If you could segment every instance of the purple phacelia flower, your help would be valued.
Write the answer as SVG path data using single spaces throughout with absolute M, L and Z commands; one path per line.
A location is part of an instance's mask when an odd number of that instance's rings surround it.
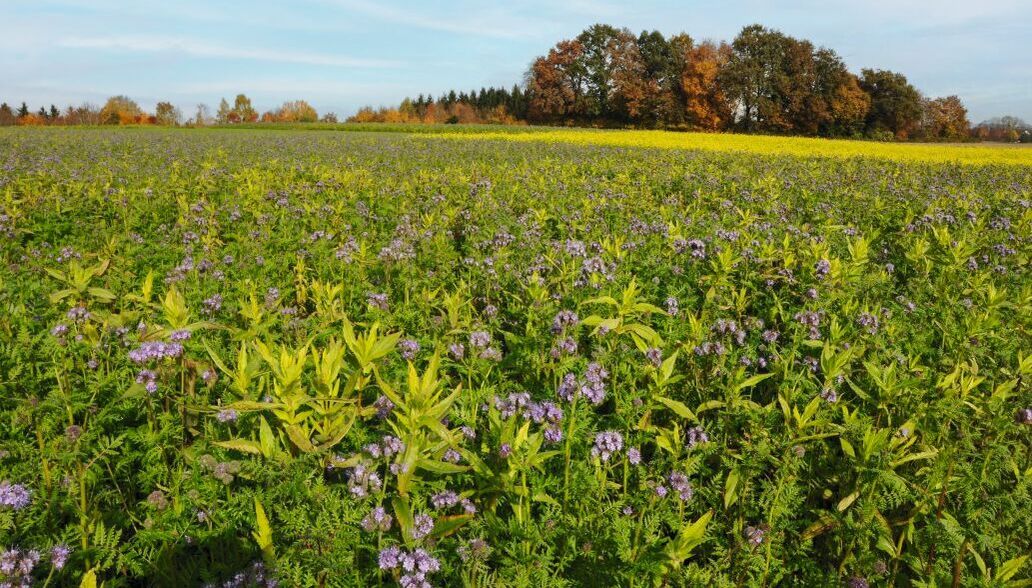
M 377 506 L 372 509 L 361 522 L 362 528 L 368 532 L 379 531 L 384 532 L 389 531 L 392 525 L 393 519 L 382 506 Z
M 459 503 L 460 497 L 454 492 L 450 490 L 446 490 L 431 496 L 431 503 L 435 509 L 440 510 L 449 508 Z
M 72 550 L 69 546 L 61 544 L 53 546 L 50 552 L 51 564 L 55 570 L 59 571 L 63 569 L 67 562 Z
M 6 481 L 0 483 L 0 507 L 9 508 L 15 510 L 21 510 L 27 507 L 31 502 L 31 490 L 20 484 L 13 484 Z
M 366 296 L 368 305 L 372 308 L 383 311 L 387 311 L 389 307 L 387 294 L 383 293 L 370 293 Z
M 405 339 L 399 342 L 398 347 L 403 358 L 410 361 L 414 359 L 420 348 L 419 342 L 414 339 Z
M 592 456 L 598 458 L 603 462 L 608 462 L 612 455 L 622 450 L 623 446 L 623 437 L 618 431 L 604 431 L 596 434 L 593 447 L 591 451 Z
M 432 531 L 434 527 L 434 520 L 429 514 L 416 514 L 413 520 L 413 528 L 411 533 L 413 539 L 421 539 L 429 535 Z
M 486 348 L 490 345 L 492 338 L 491 334 L 486 331 L 475 331 L 469 334 L 469 342 L 472 348 L 477 349 L 482 349 Z
M 638 447 L 630 447 L 627 451 L 628 464 L 636 466 L 641 463 L 641 455 L 640 451 Z
M 449 353 L 452 358 L 456 361 L 461 361 L 465 356 L 465 346 L 461 343 L 454 343 L 449 346 Z
M 216 415 L 217 420 L 222 423 L 230 423 L 234 422 L 238 419 L 239 413 L 234 409 L 224 409 L 218 411 Z
M 377 417 L 381 419 L 385 419 L 395 407 L 394 403 L 386 396 L 380 395 L 373 404 L 377 411 Z
M 691 428 L 686 431 L 687 445 L 689 449 L 693 448 L 699 444 L 708 442 L 709 438 L 708 435 L 701 427 L 697 426 Z
M 560 310 L 555 316 L 553 320 L 551 329 L 554 334 L 559 334 L 561 333 L 570 327 L 574 327 L 580 322 L 577 314 L 570 310 Z

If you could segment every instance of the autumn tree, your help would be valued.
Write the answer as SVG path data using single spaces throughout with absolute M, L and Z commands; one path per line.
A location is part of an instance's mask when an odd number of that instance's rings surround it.
M 967 111 L 958 96 L 953 95 L 946 97 L 923 101 L 922 126 L 921 130 L 922 138 L 935 140 L 958 141 L 966 139 L 970 133 L 970 123 L 967 117 Z
M 156 106 L 155 114 L 156 124 L 166 126 L 177 126 L 181 123 L 182 117 L 181 111 L 169 102 L 159 102 Z
M 287 101 L 274 112 L 275 118 L 280 122 L 316 122 L 318 119 L 318 114 L 315 109 L 304 100 Z
M 228 101 L 223 97 L 220 101 L 219 107 L 216 113 L 215 118 L 216 124 L 220 124 L 220 125 L 229 123 L 233 113 Z
M 246 95 L 241 93 L 236 96 L 232 110 L 239 122 L 255 122 L 258 118 L 258 112 L 253 108 L 251 100 Z
M 210 111 L 208 106 L 203 103 L 198 103 L 196 107 L 196 111 L 192 122 L 194 126 L 204 126 L 210 123 Z
M 16 124 L 16 117 L 13 109 L 5 102 L 0 105 L 0 126 L 8 126 Z
M 576 118 L 585 114 L 583 97 L 584 93 L 586 71 L 581 58 L 584 52 L 583 44 L 576 40 L 562 40 L 544 56 L 534 61 L 527 76 L 527 85 L 531 97 L 529 105 L 529 115 L 532 120 L 553 121 L 564 118 Z
M 30 113 L 17 119 L 17 124 L 23 126 L 43 126 L 47 124 L 47 119 L 43 116 L 37 113 Z
M 132 124 L 138 122 L 143 112 L 136 102 L 124 95 L 118 95 L 108 99 L 100 112 L 100 122 L 103 124 Z
M 642 126 L 653 126 L 658 120 L 663 110 L 662 104 L 663 90 L 659 80 L 650 71 L 637 39 L 627 31 L 621 30 L 609 39 L 607 50 L 608 54 L 611 86 L 605 100 L 606 118 L 616 121 L 637 123 Z
M 870 108 L 871 100 L 869 95 L 860 87 L 858 78 L 854 74 L 848 73 L 834 89 L 828 100 L 828 105 L 831 115 L 831 124 L 823 134 L 830 136 L 858 136 L 864 132 L 866 116 Z
M 866 121 L 866 125 L 868 133 L 888 132 L 900 139 L 906 139 L 917 129 L 922 117 L 922 96 L 908 81 L 904 75 L 884 70 L 863 69 L 859 86 L 870 96 L 871 102 Z
M 720 72 L 730 58 L 730 48 L 725 42 L 718 45 L 710 41 L 706 41 L 697 45 L 684 47 L 683 67 L 680 76 L 680 106 L 684 112 L 684 120 L 692 128 L 709 131 L 721 130 L 733 122 L 733 114 L 732 105 L 719 80 Z

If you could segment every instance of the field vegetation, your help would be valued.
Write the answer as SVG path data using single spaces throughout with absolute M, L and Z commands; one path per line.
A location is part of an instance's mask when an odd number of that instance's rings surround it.
M 0 129 L 0 586 L 843 586 L 1032 586 L 1032 278 L 1032 161 L 1027 150 L 646 132 L 425 127 L 431 133 L 333 132 L 326 124 L 306 129 Z

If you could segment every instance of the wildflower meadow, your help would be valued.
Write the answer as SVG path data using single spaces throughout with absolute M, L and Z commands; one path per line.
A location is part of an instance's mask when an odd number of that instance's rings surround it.
M 328 125 L 314 129 L 0 129 L 0 587 L 256 586 L 549 587 L 654 586 L 1032 586 L 1032 208 L 1032 150 L 1013 148 L 849 144 L 817 140 L 642 132 L 427 128 L 425 133 L 349 131 Z

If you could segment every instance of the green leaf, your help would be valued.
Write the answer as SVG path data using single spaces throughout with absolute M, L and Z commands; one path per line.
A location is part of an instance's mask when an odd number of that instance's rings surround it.
M 96 287 L 91 287 L 86 291 L 92 296 L 100 300 L 108 302 L 113 301 L 117 299 L 117 297 L 114 293 L 107 289 Z
M 281 403 L 272 403 L 252 401 L 238 401 L 215 408 L 220 409 L 231 409 L 243 412 L 267 410 L 271 410 L 281 408 L 285 405 Z
M 838 523 L 835 518 L 830 515 L 826 514 L 806 528 L 800 536 L 801 540 L 809 540 L 826 532 L 836 527 Z
M 261 503 L 256 497 L 254 503 L 256 515 L 256 529 L 252 534 L 263 555 L 263 559 L 270 564 L 274 562 L 275 558 L 272 529 L 269 520 Z
M 914 454 L 909 455 L 897 460 L 891 462 L 891 466 L 894 468 L 905 463 L 917 460 L 928 459 L 937 455 L 938 451 L 934 449 L 929 450 Z
M 996 579 L 1003 581 L 1007 581 L 1019 572 L 1029 558 L 1029 555 L 1023 555 L 1004 562 L 1000 567 Z
M 79 588 L 97 588 L 97 578 L 95 569 L 91 569 L 83 575 L 80 583 Z
M 724 401 L 718 400 L 711 400 L 702 403 L 697 407 L 696 412 L 700 413 L 711 410 L 722 408 L 727 405 Z
M 856 456 L 855 450 L 850 442 L 844 438 L 840 437 L 840 444 L 842 448 L 843 452 L 851 457 L 855 458 Z
M 763 374 L 758 374 L 748 378 L 736 385 L 735 390 L 738 391 L 755 386 L 757 384 L 775 375 L 774 373 L 767 373 Z
M 262 455 L 263 453 L 261 446 L 254 441 L 242 439 L 233 439 L 229 440 L 212 443 L 216 446 L 257 455 Z
M 259 437 L 259 443 L 261 450 L 263 456 L 268 459 L 275 455 L 278 444 L 270 426 L 264 416 L 260 418 Z
M 685 419 L 693 420 L 697 420 L 696 415 L 682 402 L 662 396 L 657 395 L 652 398 Z
M 859 491 L 854 491 L 839 502 L 836 509 L 840 512 L 845 510 L 859 497 L 860 493 Z
M 712 509 L 690 525 L 682 527 L 677 536 L 667 544 L 664 550 L 669 565 L 674 568 L 679 568 L 682 562 L 689 557 L 694 548 L 704 541 L 706 528 L 713 514 Z
M 740 474 L 738 468 L 734 468 L 729 473 L 725 481 L 724 502 L 725 510 L 737 501 L 737 493 L 736 491 L 739 482 Z
M 464 472 L 468 470 L 470 466 L 465 466 L 432 459 L 421 458 L 417 462 L 417 467 L 423 469 L 440 474 L 452 474 Z
M 285 427 L 285 431 L 292 442 L 301 450 L 307 453 L 313 453 L 317 451 L 317 449 L 312 443 L 305 432 L 298 425 L 292 425 Z
M 532 497 L 532 501 L 548 504 L 555 507 L 561 507 L 561 504 L 556 500 L 544 492 L 539 492 Z
M 412 533 L 414 526 L 414 518 L 407 498 L 399 496 L 392 499 L 395 515 L 401 529 L 403 538 L 406 543 L 410 548 L 413 542 Z
M 471 520 L 474 515 L 466 514 L 460 515 L 451 515 L 438 518 L 434 523 L 434 527 L 429 537 L 434 538 L 442 538 L 455 533 L 460 528 Z

